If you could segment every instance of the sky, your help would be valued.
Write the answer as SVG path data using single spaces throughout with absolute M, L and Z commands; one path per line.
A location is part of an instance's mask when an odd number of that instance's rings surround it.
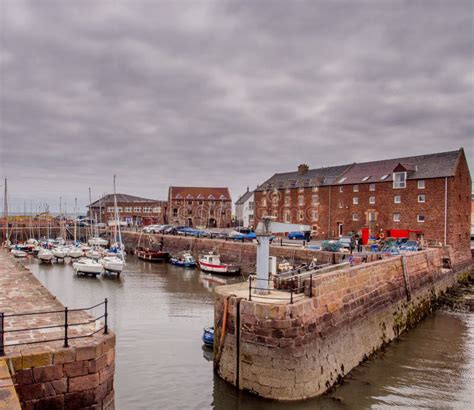
M 375 1 L 264 1 L 162 1 L 158 0 L 108 1 L 0 0 L 0 177 L 8 179 L 10 211 L 35 209 L 47 202 L 52 211 L 59 209 L 59 196 L 70 212 L 76 196 L 81 207 L 88 203 L 88 190 L 91 186 L 93 200 L 112 191 L 113 174 L 117 174 L 117 191 L 150 198 L 166 199 L 169 186 L 228 186 L 234 201 L 249 187 L 253 189 L 276 172 L 294 171 L 301 162 L 317 167 L 453 150 L 464 147 L 472 173 L 474 153 L 473 138 L 474 76 L 473 71 L 474 5 L 473 1 Z

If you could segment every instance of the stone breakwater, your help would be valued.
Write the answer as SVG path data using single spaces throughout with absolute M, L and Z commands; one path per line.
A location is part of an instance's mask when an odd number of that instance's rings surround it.
M 450 248 L 438 248 L 414 253 L 318 275 L 312 279 L 312 295 L 292 304 L 272 303 L 270 299 L 265 300 L 254 298 L 250 301 L 244 297 L 245 284 L 223 286 L 216 289 L 215 315 L 215 365 L 219 375 L 233 385 L 267 398 L 282 400 L 299 400 L 322 394 L 354 368 L 383 346 L 396 338 L 405 330 L 413 326 L 435 307 L 437 298 L 472 269 L 472 260 L 457 261 L 453 269 L 444 267 L 447 262 L 442 258 L 453 254 Z M 219 346 L 226 300 L 229 305 L 224 340 L 221 350 Z
M 24 332 L 8 332 L 13 329 L 49 326 L 65 323 L 62 313 L 36 316 L 14 317 L 5 317 L 5 356 L 0 357 L 7 365 L 22 408 L 41 409 L 72 409 L 85 408 L 110 409 L 114 408 L 114 392 L 113 387 L 115 364 L 115 336 L 111 331 L 107 334 L 100 332 L 90 337 L 74 339 L 72 337 L 89 334 L 97 328 L 94 323 L 70 327 L 70 336 L 69 347 L 63 347 L 64 328 L 41 329 Z M 46 311 L 61 311 L 65 308 L 28 270 L 4 251 L 0 250 L 0 312 L 7 314 Z M 71 313 L 70 323 L 88 322 L 93 318 L 84 311 Z M 52 342 L 42 342 L 44 339 L 60 339 Z M 16 345 L 14 344 L 28 342 L 33 344 Z
M 134 250 L 140 241 L 143 247 L 150 243 L 159 244 L 162 240 L 164 250 L 174 254 L 184 251 L 190 251 L 196 259 L 203 253 L 213 251 L 220 254 L 223 262 L 239 264 L 244 273 L 255 272 L 256 258 L 256 244 L 249 242 L 237 242 L 237 241 L 179 236 L 175 235 L 142 234 L 131 232 L 124 232 L 122 235 L 123 241 L 127 249 Z M 317 258 L 319 263 L 334 263 L 339 262 L 341 258 L 347 258 L 347 254 L 310 250 L 301 248 L 280 246 L 276 244 L 270 246 L 270 255 L 278 257 L 278 259 L 286 259 L 292 263 L 297 264 L 310 263 L 313 258 Z

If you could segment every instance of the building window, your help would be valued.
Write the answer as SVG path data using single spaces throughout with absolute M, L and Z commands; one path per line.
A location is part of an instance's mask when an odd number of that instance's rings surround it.
M 343 206 L 343 202 L 341 201 L 339 201 L 339 208 L 341 208 L 342 210 Z
M 372 184 L 369 184 L 369 191 L 375 191 L 376 189 L 376 187 L 374 183 L 370 183 Z
M 290 189 L 286 189 L 285 192 L 285 194 L 290 194 Z
M 122 207 L 117 207 L 117 211 L 119 212 L 122 212 Z
M 291 220 L 290 216 L 290 212 L 288 211 L 286 211 L 285 214 L 285 222 L 289 223 Z
M 371 205 L 375 204 L 376 200 L 375 196 L 371 196 L 370 198 L 369 196 L 369 204 L 373 204 Z
M 421 222 L 419 223 L 425 222 L 425 216 L 422 214 L 418 214 L 417 217 L 417 222 Z
M 387 179 L 389 175 L 387 174 L 383 175 L 380 179 L 382 180 L 386 180 Z
M 358 197 L 353 197 L 353 203 L 354 205 L 358 205 L 359 203 Z
M 261 201 L 261 205 L 262 207 L 266 207 L 267 205 L 266 198 L 262 198 Z
M 397 195 L 398 196 L 394 196 L 394 203 L 399 204 L 401 203 L 401 196 Z
M 312 189 L 313 192 L 318 192 L 319 190 L 320 189 L 316 186 L 315 185 Z
M 178 209 L 177 208 L 173 208 L 173 217 L 177 217 L 178 215 Z
M 304 187 L 300 187 L 298 191 L 300 193 L 304 193 Z
M 198 204 L 198 205 L 202 205 L 205 203 L 203 201 L 199 201 Z
M 134 212 L 141 212 L 141 207 L 134 207 Z
M 143 213 L 151 213 L 152 209 L 151 207 L 143 207 Z
M 375 222 L 376 220 L 376 215 L 375 211 L 369 211 L 368 214 L 368 218 L 369 222 Z
M 358 185 L 354 185 L 353 188 L 353 192 L 359 192 L 359 186 Z
M 153 210 L 154 213 L 160 213 L 161 211 L 161 207 L 154 207 Z
M 286 196 L 284 200 L 284 204 L 285 206 L 289 206 L 291 202 L 291 198 L 288 196 Z
M 253 210 L 254 208 L 254 202 L 249 202 L 248 207 L 249 210 Z
M 348 177 L 344 177 L 342 178 L 337 182 L 339 183 L 343 183 L 347 178 Z
M 209 212 L 210 217 L 211 216 L 214 216 L 214 210 L 211 209 Z M 266 213 L 265 214 L 266 216 Z
M 405 172 L 397 172 L 393 173 L 393 188 L 396 189 L 406 188 L 406 179 L 407 173 Z
M 400 213 L 394 213 L 393 216 L 393 221 L 396 222 L 400 222 Z
M 343 186 L 340 186 L 339 188 L 339 192 L 342 193 L 343 191 Z
M 370 176 L 367 176 L 363 178 L 362 181 L 365 182 L 369 180 L 370 178 Z
M 131 212 L 132 211 L 132 207 L 125 207 L 124 210 L 124 212 Z
M 278 205 L 278 201 L 279 199 L 277 195 L 274 195 L 272 198 L 272 202 L 273 206 L 277 206 Z
M 188 205 L 192 205 L 193 202 L 190 200 L 187 201 Z
M 319 217 L 318 212 L 314 210 L 313 210 L 311 214 L 312 220 L 313 221 L 317 221 Z
M 304 218 L 304 213 L 301 209 L 298 213 L 299 220 L 302 221 Z
M 111 213 L 114 212 L 114 207 L 108 207 L 107 210 L 107 212 Z
M 354 221 L 358 221 L 359 219 L 359 215 L 357 213 L 353 213 L 352 216 L 352 220 Z
M 418 201 L 419 203 L 423 203 L 427 202 L 425 200 L 425 195 L 418 195 Z
M 418 189 L 425 189 L 425 180 L 418 180 Z
M 312 198 L 312 205 L 318 205 L 319 203 L 319 196 L 317 195 L 313 195 Z
M 299 196 L 298 198 L 298 202 L 299 206 L 303 206 L 304 204 L 304 196 Z
M 192 215 L 192 211 L 190 208 L 188 211 L 188 216 L 191 216 Z

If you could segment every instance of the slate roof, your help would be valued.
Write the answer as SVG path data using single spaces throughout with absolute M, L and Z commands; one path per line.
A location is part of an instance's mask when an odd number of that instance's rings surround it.
M 169 200 L 185 199 L 194 200 L 217 200 L 230 201 L 231 197 L 229 191 L 227 187 L 185 187 L 169 186 Z
M 462 147 L 460 150 L 439 153 L 391 159 L 322 168 L 312 169 L 303 174 L 297 172 L 279 173 L 275 174 L 256 189 L 258 191 L 273 189 L 281 189 L 316 186 L 358 184 L 388 181 L 393 181 L 393 173 L 395 168 L 400 165 L 407 170 L 407 179 L 425 179 L 454 176 L 458 160 L 463 153 Z
M 149 202 L 153 202 L 154 203 L 159 202 L 163 202 L 163 201 L 152 199 L 144 198 L 136 196 L 125 194 L 117 193 L 116 195 L 118 203 Z M 108 194 L 96 201 L 91 204 L 92 207 L 96 207 L 100 206 L 100 202 L 103 205 L 107 203 L 114 202 L 114 194 Z
M 254 193 L 253 191 L 249 191 L 247 188 L 247 190 L 235 203 L 235 205 L 241 205 L 248 201 Z

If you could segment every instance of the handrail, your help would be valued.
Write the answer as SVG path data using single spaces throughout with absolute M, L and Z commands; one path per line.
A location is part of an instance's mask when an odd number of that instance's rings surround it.
M 277 289 L 281 292 L 286 292 L 290 293 L 289 304 L 293 304 L 296 296 L 296 298 L 301 299 L 305 297 L 305 293 L 306 287 L 305 281 L 302 282 L 302 286 L 295 286 L 295 280 L 291 280 L 292 286 L 288 289 Z M 258 298 L 276 300 L 288 300 L 288 297 L 278 297 L 270 295 L 266 295 L 253 293 L 251 292 L 257 290 L 272 290 L 268 288 L 261 288 L 256 286 L 252 286 L 253 276 L 249 274 L 249 293 L 248 300 L 252 302 L 252 298 Z M 309 297 L 312 297 L 313 274 L 311 274 L 309 278 Z M 273 280 L 269 278 L 266 280 L 270 283 Z
M 5 347 L 19 346 L 23 345 L 44 343 L 64 340 L 64 347 L 69 347 L 69 340 L 83 338 L 91 337 L 103 330 L 103 334 L 108 334 L 108 300 L 106 297 L 104 301 L 90 307 L 81 309 L 69 309 L 66 307 L 62 310 L 57 310 L 8 314 L 0 311 L 0 356 L 5 356 Z M 5 318 L 50 314 L 57 314 L 62 312 L 64 315 L 64 319 L 63 323 L 56 325 L 39 326 L 31 327 L 18 328 L 7 330 L 5 328 Z M 53 328 L 64 328 L 64 336 L 59 338 L 46 339 L 23 342 L 18 342 L 7 344 L 5 342 L 5 334 L 10 333 L 23 332 L 35 330 L 48 329 L 52 329 Z M 104 314 L 82 322 L 69 323 L 69 313 L 74 312 L 84 312 L 98 307 L 104 305 Z M 79 326 L 95 323 L 104 318 L 104 325 L 100 328 L 91 333 L 81 335 L 69 336 L 68 333 L 69 328 Z

